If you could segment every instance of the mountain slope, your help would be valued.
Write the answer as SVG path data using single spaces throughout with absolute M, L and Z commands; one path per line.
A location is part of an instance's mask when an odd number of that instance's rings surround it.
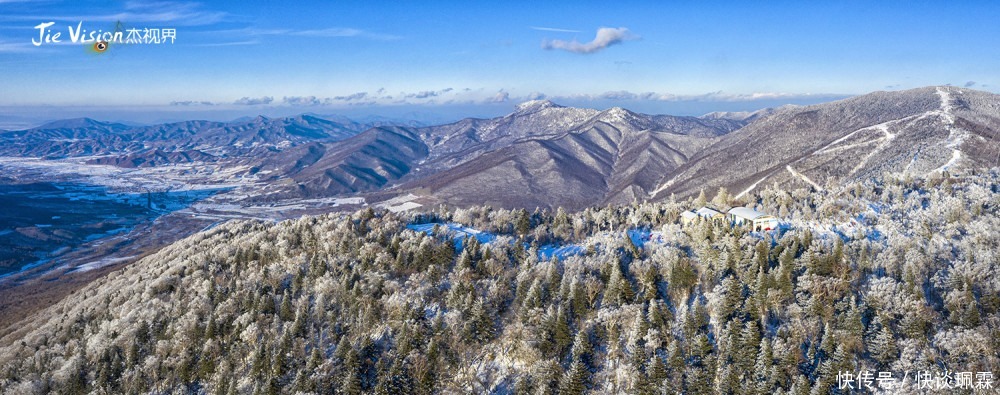
M 189 121 L 137 127 L 101 122 L 85 118 L 57 121 L 31 129 L 0 134 L 0 156 L 20 156 L 54 158 L 101 156 L 92 163 L 105 164 L 120 164 L 131 167 L 151 163 L 164 164 L 163 159 L 173 157 L 185 162 L 195 155 L 202 160 L 218 160 L 230 157 L 259 155 L 312 141 L 338 141 L 355 135 L 371 126 L 350 121 L 336 122 L 309 115 L 300 115 L 295 117 L 275 118 L 258 117 L 247 120 L 228 123 L 204 121 Z
M 310 144 L 276 157 L 261 168 L 290 177 L 297 185 L 285 187 L 282 196 L 314 196 L 372 191 L 388 188 L 398 192 L 415 192 L 448 204 L 463 205 L 489 203 L 505 207 L 556 207 L 582 208 L 589 205 L 629 201 L 644 197 L 662 175 L 670 172 L 720 136 L 739 128 L 743 123 L 731 120 L 645 115 L 618 108 L 603 111 L 563 107 L 548 101 L 530 101 L 517 106 L 512 114 L 492 119 L 467 119 L 451 124 L 421 128 L 377 128 L 336 144 Z
M 828 191 L 788 202 L 774 189 L 759 201 L 765 211 L 777 212 L 779 206 L 798 213 L 772 242 L 742 228 L 680 223 L 678 214 L 693 204 L 689 201 L 593 208 L 575 213 L 513 210 L 477 207 L 408 214 L 366 210 L 281 221 L 231 221 L 191 236 L 98 279 L 14 325 L 0 328 L 0 393 L 20 395 L 58 393 L 389 393 L 424 394 L 593 393 L 714 393 L 724 385 L 734 394 L 744 387 L 762 393 L 837 393 L 838 367 L 848 362 L 861 371 L 892 370 L 895 393 L 923 393 L 919 381 L 901 379 L 905 372 L 988 372 L 1000 363 L 1000 276 L 994 251 L 1000 239 L 997 194 L 997 171 L 951 183 L 935 183 L 927 178 L 886 180 L 890 188 L 856 182 L 857 193 L 849 198 Z M 863 218 L 848 231 L 814 226 L 845 218 Z M 545 255 L 557 247 L 565 252 L 556 260 Z M 815 209 L 842 204 L 845 212 Z M 875 213 L 866 202 L 881 202 Z M 424 223 L 431 218 L 456 222 Z
M 671 193 L 684 195 L 725 186 L 731 191 L 745 193 L 760 185 L 775 183 L 823 188 L 850 180 L 881 176 L 883 172 L 909 172 L 915 174 L 968 167 L 998 166 L 1000 112 L 997 108 L 1000 96 L 989 93 L 949 87 L 929 87 L 899 92 L 879 92 L 831 103 L 786 109 L 761 117 L 738 131 L 728 135 L 681 167 L 676 174 L 665 178 L 653 194 L 653 198 L 663 198 Z
M 355 193 L 375 190 L 384 187 L 408 174 L 419 160 L 427 156 L 429 150 L 412 127 L 378 127 L 367 131 L 347 140 L 336 143 L 312 143 L 297 147 L 279 156 L 274 156 L 264 162 L 261 167 L 275 174 L 273 180 L 291 179 L 295 185 L 287 187 L 280 195 L 312 197 Z
M 710 137 L 698 137 L 672 132 L 676 130 L 700 135 L 726 132 L 725 127 L 710 128 L 697 121 L 640 115 L 617 107 L 598 113 L 580 125 L 558 135 L 533 136 L 516 140 L 509 145 L 469 159 L 458 155 L 441 158 L 439 162 L 461 163 L 441 172 L 403 185 L 410 188 L 422 187 L 435 196 L 452 204 L 490 203 L 505 207 L 549 207 L 562 206 L 573 209 L 612 202 L 626 202 L 642 197 L 661 175 L 670 172 L 712 141 Z M 672 130 L 664 128 L 664 124 L 672 126 Z

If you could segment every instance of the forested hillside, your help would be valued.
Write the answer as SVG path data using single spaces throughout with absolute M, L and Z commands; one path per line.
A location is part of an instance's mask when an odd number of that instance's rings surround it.
M 960 372 L 998 372 L 1000 354 L 1000 271 L 997 267 L 1000 177 L 996 171 L 987 174 L 917 178 L 892 177 L 849 185 L 841 191 L 784 191 L 766 186 L 736 202 L 724 189 L 710 202 L 722 209 L 747 203 L 786 221 L 780 232 L 758 233 L 704 223 L 681 227 L 679 213 L 703 205 L 705 198 L 587 209 L 578 212 L 440 208 L 434 212 L 396 214 L 368 209 L 348 215 L 332 214 L 273 223 L 250 221 L 229 222 L 190 237 L 87 286 L 56 305 L 7 330 L 0 342 L 0 389 L 6 394 L 161 393 L 260 394 L 301 393 L 560 393 L 653 393 L 819 394 L 848 392 L 838 387 L 838 372 L 891 372 L 897 391 L 917 391 L 918 371 L 935 377 Z M 497 236 L 487 241 L 455 237 L 439 225 L 428 234 L 406 226 L 427 222 L 456 223 Z M 540 260 L 540 247 L 579 244 L 583 253 Z M 637 242 L 625 232 L 636 229 L 653 230 L 657 236 Z

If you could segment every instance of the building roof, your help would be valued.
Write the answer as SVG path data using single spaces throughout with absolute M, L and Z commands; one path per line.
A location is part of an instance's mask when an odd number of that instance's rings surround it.
M 703 208 L 699 208 L 696 212 L 699 216 L 706 217 L 711 217 L 717 215 L 721 215 L 722 213 L 716 210 L 706 207 L 701 207 Z
M 736 207 L 729 210 L 729 214 L 738 217 L 748 220 L 753 220 L 766 215 L 751 208 L 745 207 Z
M 691 211 L 685 211 L 680 214 L 682 218 L 691 219 L 696 218 L 699 216 L 697 214 Z

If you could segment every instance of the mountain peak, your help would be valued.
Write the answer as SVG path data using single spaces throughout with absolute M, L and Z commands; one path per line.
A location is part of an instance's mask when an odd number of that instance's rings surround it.
M 610 122 L 634 123 L 639 121 L 639 115 L 622 107 L 611 107 L 601 112 L 598 118 L 603 121 Z
M 548 108 L 557 108 L 562 107 L 549 100 L 532 100 L 521 103 L 516 106 L 516 113 L 525 113 L 536 112 Z
M 632 112 L 622 107 L 611 107 L 604 111 L 605 114 L 612 115 L 620 116 L 630 114 L 632 114 Z
M 72 129 L 85 128 L 97 126 L 107 126 L 113 124 L 102 122 L 89 118 L 84 117 L 82 118 L 77 118 L 58 120 L 43 124 L 35 129 Z

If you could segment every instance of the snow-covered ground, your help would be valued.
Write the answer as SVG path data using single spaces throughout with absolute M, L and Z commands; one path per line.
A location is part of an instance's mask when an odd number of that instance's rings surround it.
M 377 204 L 376 207 L 383 208 L 395 213 L 406 211 L 424 206 L 414 200 L 421 198 L 418 196 L 411 193 L 403 196 L 399 196 Z
M 40 158 L 0 157 L 0 169 L 7 177 L 18 178 L 38 179 L 39 174 L 50 181 L 57 179 L 73 182 L 104 186 L 116 191 L 129 190 L 176 191 L 232 188 L 257 184 L 259 181 L 257 177 L 249 174 L 250 167 L 203 163 L 181 164 L 143 168 L 125 168 L 109 165 L 88 164 L 87 161 L 96 157 L 79 157 L 67 159 L 49 160 Z
M 426 223 L 424 224 L 408 224 L 406 228 L 431 235 L 435 234 L 434 230 L 436 226 L 439 234 L 448 235 L 456 242 L 456 248 L 461 248 L 461 242 L 467 237 L 474 237 L 481 243 L 487 245 L 497 240 L 497 236 L 489 232 L 479 230 L 456 223 Z M 666 239 L 662 232 L 642 228 L 640 229 L 631 229 L 624 232 L 603 232 L 598 235 L 602 237 L 629 237 L 636 246 L 642 248 L 649 242 L 664 243 Z M 586 250 L 586 244 L 547 244 L 538 247 L 538 259 L 543 260 L 550 260 L 554 258 L 565 259 L 571 256 L 584 254 Z M 531 247 L 526 242 L 525 248 Z
M 275 220 L 284 219 L 288 214 L 320 209 L 327 209 L 345 206 L 355 206 L 362 207 L 367 205 L 364 197 L 299 199 L 286 203 L 274 203 L 254 205 L 247 205 L 234 203 L 225 197 L 201 200 L 187 208 L 181 209 L 175 212 L 184 215 L 188 215 L 194 218 L 220 220 L 247 218 Z
M 435 226 L 437 226 L 438 232 L 448 235 L 454 240 L 457 248 L 461 248 L 463 240 L 467 237 L 473 237 L 483 244 L 489 244 L 496 240 L 496 235 L 491 233 L 482 231 L 455 223 L 428 223 L 426 224 L 412 224 L 407 226 L 408 229 L 414 230 L 419 232 L 423 232 L 429 235 L 434 235 Z
M 101 268 L 107 266 L 122 262 L 128 261 L 132 259 L 136 258 L 136 256 L 125 256 L 127 257 L 106 258 L 95 261 L 74 267 L 76 268 L 71 269 L 78 272 L 84 272 Z

